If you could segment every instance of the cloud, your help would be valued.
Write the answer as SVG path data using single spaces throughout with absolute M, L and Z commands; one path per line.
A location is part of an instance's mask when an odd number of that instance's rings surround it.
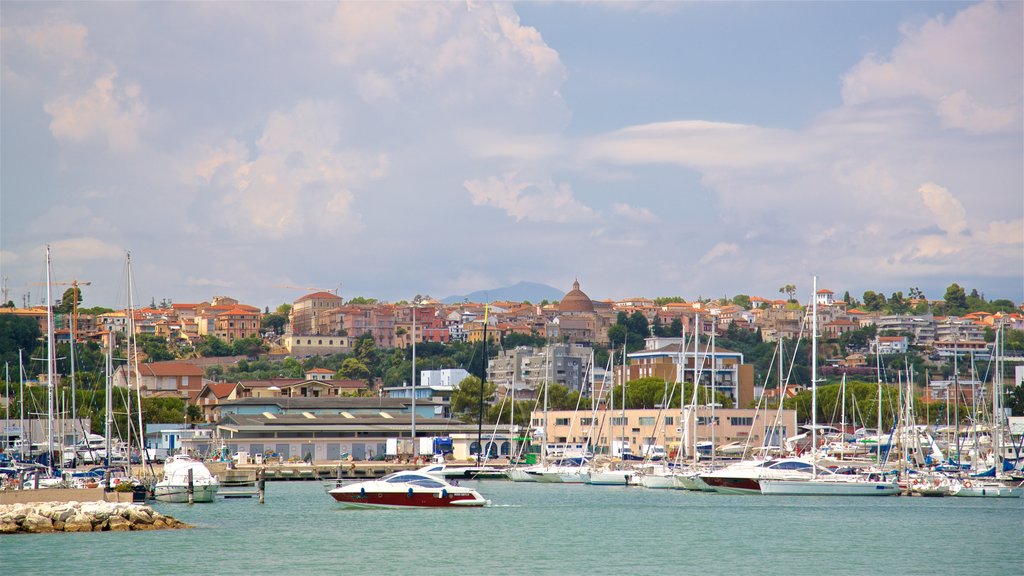
M 51 245 L 51 253 L 60 255 L 63 262 L 76 262 L 86 260 L 102 260 L 117 261 L 125 258 L 125 250 L 106 241 L 95 237 L 80 237 L 55 241 Z
M 300 101 L 290 109 L 271 112 L 262 125 L 262 130 L 251 146 L 231 137 L 199 148 L 203 151 L 187 162 L 193 182 L 218 201 L 212 205 L 222 221 L 241 237 L 260 236 L 280 239 L 287 234 L 331 231 L 350 234 L 361 229 L 360 218 L 354 206 L 356 195 L 354 190 L 386 173 L 388 160 L 386 155 L 367 155 L 346 150 L 341 141 L 341 132 L 344 122 L 340 110 L 328 101 Z
M 468 180 L 463 183 L 469 192 L 474 205 L 500 208 L 517 221 L 575 222 L 589 220 L 595 216 L 593 210 L 577 201 L 568 184 L 557 184 L 551 180 L 541 181 L 520 181 L 516 173 L 510 173 L 500 177 L 489 177 L 485 179 Z
M 639 222 L 644 222 L 651 223 L 661 221 L 658 217 L 647 208 L 639 207 L 635 207 L 622 203 L 613 203 L 613 210 L 617 215 L 627 219 Z
M 737 244 L 725 242 L 718 242 L 706 253 L 699 259 L 699 264 L 706 265 L 724 256 L 734 256 L 739 254 L 739 248 Z
M 184 284 L 188 286 L 199 287 L 231 288 L 238 285 L 234 282 L 229 280 L 219 279 L 213 279 L 202 277 L 187 276 L 184 281 Z
M 922 185 L 918 190 L 926 208 L 934 215 L 936 223 L 941 229 L 951 235 L 957 235 L 963 232 L 967 227 L 966 218 L 966 212 L 962 204 L 946 189 L 936 184 L 928 182 Z
M 987 133 L 1020 130 L 1022 116 L 1019 89 L 1024 81 L 1024 41 L 1020 32 L 1024 6 L 1021 2 L 983 2 L 960 11 L 947 22 L 944 16 L 936 16 L 918 27 L 905 26 L 902 31 L 903 40 L 888 56 L 868 55 L 843 77 L 843 100 L 849 105 L 875 104 L 888 100 L 919 98 L 928 102 L 946 127 L 961 129 L 971 133 Z
M 988 227 L 981 235 L 985 241 L 995 244 L 1000 244 L 1017 245 L 1024 244 L 1024 219 L 1018 219 L 1013 221 L 994 221 L 990 222 Z
M 141 97 L 141 88 L 137 84 L 120 80 L 115 72 L 100 76 L 85 92 L 77 95 L 64 95 L 46 103 L 43 109 L 52 117 L 50 128 L 52 134 L 57 140 L 79 144 L 95 141 L 105 142 L 111 149 L 119 151 L 130 151 L 135 148 L 140 132 L 146 128 L 151 119 L 150 112 Z

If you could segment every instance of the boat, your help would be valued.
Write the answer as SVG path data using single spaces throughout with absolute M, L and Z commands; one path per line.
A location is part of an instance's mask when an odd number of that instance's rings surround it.
M 1019 498 L 1024 496 L 1024 485 L 1018 485 L 1014 486 L 1009 484 L 991 480 L 987 481 L 975 479 L 970 479 L 955 483 L 948 489 L 951 496 L 962 497 L 1012 498 Z
M 731 494 L 762 495 L 760 481 L 767 479 L 788 480 L 813 478 L 815 471 L 815 466 L 806 460 L 799 458 L 783 458 L 766 461 L 751 460 L 739 462 L 718 470 L 698 475 L 702 480 L 716 492 Z
M 404 471 L 390 474 L 378 479 L 337 486 L 327 492 L 337 501 L 353 508 L 407 508 L 480 507 L 490 503 L 473 489 L 454 485 L 434 475 L 416 471 Z
M 888 481 L 858 475 L 826 474 L 809 479 L 760 479 L 759 484 L 763 495 L 814 496 L 891 496 L 900 495 L 901 489 L 896 480 Z
M 446 479 L 452 478 L 473 479 L 503 479 L 507 478 L 507 473 L 506 469 L 493 467 L 484 465 L 480 466 L 454 466 L 443 463 L 439 463 L 423 467 L 416 471 Z
M 191 470 L 191 479 L 193 491 L 192 501 L 197 503 L 204 502 L 213 502 L 219 488 L 219 481 L 202 462 L 185 455 L 176 455 L 167 459 L 164 465 L 164 474 L 162 480 L 156 483 L 155 490 L 155 498 L 159 501 L 175 503 L 181 503 L 188 502 L 189 473 Z

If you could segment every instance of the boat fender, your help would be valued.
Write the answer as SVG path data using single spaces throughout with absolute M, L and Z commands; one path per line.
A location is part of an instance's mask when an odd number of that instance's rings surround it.
M 441 493 L 441 497 L 442 499 L 446 499 L 449 497 L 447 489 L 442 489 Z
M 972 483 L 969 481 L 965 481 L 962 485 L 966 488 L 970 488 L 972 487 Z
M 409 498 L 413 497 L 414 492 L 413 488 L 410 487 L 408 490 L 407 494 Z
M 359 497 L 361 498 L 365 498 L 366 496 L 366 492 L 365 487 L 361 487 L 363 488 L 360 488 L 360 493 Z
M 921 479 L 919 478 L 915 478 L 913 481 L 913 485 L 915 485 L 916 486 L 921 484 Z

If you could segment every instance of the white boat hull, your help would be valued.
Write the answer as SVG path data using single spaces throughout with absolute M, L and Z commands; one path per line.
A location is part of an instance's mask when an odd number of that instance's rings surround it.
M 160 485 L 159 482 L 155 488 L 155 498 L 159 501 L 171 503 L 187 503 L 188 499 L 187 486 L 179 485 Z M 207 485 L 194 485 L 193 490 L 193 502 L 198 503 L 206 503 L 213 502 L 217 493 L 219 488 L 219 484 L 211 484 Z
M 667 474 L 647 474 L 640 477 L 641 485 L 647 488 L 654 489 L 672 489 L 674 486 L 674 476 Z
M 636 473 L 630 470 L 606 470 L 602 471 L 591 471 L 587 483 L 593 485 L 628 485 L 630 478 Z
M 900 494 L 900 488 L 897 483 L 889 482 L 865 481 L 850 479 L 819 479 L 804 480 L 783 480 L 761 479 L 759 483 L 761 488 L 761 493 L 767 495 L 802 496 L 892 496 Z
M 1014 487 L 998 484 L 986 484 L 971 482 L 965 483 L 951 490 L 951 495 L 959 497 L 1012 498 L 1019 498 L 1024 496 L 1024 487 L 1020 486 Z
M 506 471 L 506 475 L 512 482 L 537 482 L 538 480 L 521 468 L 511 468 Z

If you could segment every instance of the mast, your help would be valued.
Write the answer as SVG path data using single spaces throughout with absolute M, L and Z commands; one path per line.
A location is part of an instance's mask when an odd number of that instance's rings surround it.
M 716 393 L 716 380 L 717 374 L 715 341 L 717 330 L 717 309 L 711 311 L 713 320 L 711 336 L 711 360 L 710 383 L 711 388 L 710 403 L 710 418 L 709 423 L 711 430 L 711 454 L 712 466 L 715 466 L 716 456 L 716 428 L 715 415 Z
M 680 411 L 679 422 L 680 440 L 676 458 L 674 460 L 677 465 L 682 459 L 682 453 L 685 446 L 683 442 L 685 421 L 684 411 L 686 359 L 685 356 L 685 342 L 686 338 L 685 321 L 681 321 L 682 328 L 681 332 L 680 355 L 680 375 L 679 379 L 680 393 Z M 666 430 L 666 438 L 668 434 Z
M 811 375 L 812 397 L 812 453 L 817 451 L 817 434 L 816 413 L 817 403 L 816 396 L 817 344 L 817 337 L 818 333 L 817 326 L 817 277 L 813 276 L 812 299 L 812 371 Z
M 48 406 L 47 421 L 47 463 L 50 469 L 53 470 L 53 425 L 54 403 L 54 381 L 55 377 L 54 362 L 54 326 L 53 309 L 51 299 L 51 269 L 50 246 L 46 245 L 46 297 L 47 319 L 47 387 Z
M 546 358 L 547 366 L 544 383 L 543 427 L 543 442 L 541 447 L 542 451 L 542 462 L 546 461 L 547 455 L 548 433 L 548 394 L 549 386 L 548 379 L 550 376 L 550 345 L 546 345 Z
M 845 452 L 846 434 L 845 429 L 846 423 L 845 419 L 846 413 L 846 372 L 843 373 L 841 389 L 842 391 L 841 398 L 842 396 L 841 416 L 840 457 L 841 461 L 845 459 Z
M 112 410 L 113 406 L 112 395 L 113 363 L 113 350 L 115 338 L 112 326 L 108 326 L 108 344 L 106 354 L 105 405 L 105 424 L 104 428 L 105 452 L 106 456 L 104 464 L 106 468 L 105 475 L 105 488 L 109 488 L 111 452 L 111 438 L 113 426 L 113 417 Z
M 614 386 L 615 382 L 614 369 L 614 357 L 615 351 L 613 348 L 610 352 L 610 361 L 613 379 L 611 388 L 609 391 L 609 403 L 606 407 L 606 410 L 609 414 L 614 412 Z M 606 415 L 609 423 L 608 432 L 609 437 L 608 448 L 608 454 L 610 458 L 613 454 L 614 438 L 614 428 L 612 425 L 610 416 Z
M 71 388 L 72 440 L 72 445 L 74 464 L 77 467 L 78 453 L 77 419 L 76 402 L 76 382 L 75 359 L 75 345 L 76 341 L 75 324 L 75 316 L 73 312 L 69 328 L 70 344 L 70 366 Z M 75 302 L 77 302 L 77 283 L 75 286 Z
M 881 462 L 881 449 L 882 427 L 882 383 L 880 363 L 880 339 L 876 332 L 876 367 L 877 389 L 877 423 L 876 432 L 877 436 L 876 449 L 876 457 L 877 461 Z
M 621 423 L 620 457 L 625 461 L 626 432 L 625 434 L 626 424 L 626 394 L 627 370 L 626 339 L 624 338 L 623 346 L 622 369 L 622 392 Z
M 4 430 L 4 447 L 5 453 L 10 447 L 9 422 L 10 403 L 9 387 L 9 363 L 5 361 L 5 398 L 7 399 L 7 403 L 5 407 Z
M 21 438 L 19 454 L 21 460 L 25 460 L 25 446 L 27 437 L 26 432 L 24 414 L 24 370 L 22 358 L 22 349 L 19 348 L 18 352 L 19 360 L 19 398 L 20 440 Z
M 958 335 L 955 329 L 953 333 L 954 343 L 954 408 L 955 438 L 957 458 L 957 467 L 961 466 L 961 449 L 960 430 L 959 407 L 959 401 L 960 397 L 958 371 L 958 359 L 959 355 L 958 348 Z
M 488 361 L 487 350 L 487 344 L 488 308 L 485 304 L 485 314 L 483 332 L 483 340 L 481 378 L 479 401 L 478 436 L 478 444 L 479 448 L 477 456 L 478 465 L 481 460 L 484 448 L 482 441 L 482 429 L 484 398 L 484 390 L 486 379 Z
M 411 309 L 412 313 L 412 355 L 411 394 L 412 398 L 411 407 L 411 436 L 413 445 L 412 449 L 413 457 L 417 456 L 419 451 L 416 440 L 416 344 L 417 337 L 416 332 L 416 300 L 414 297 Z M 486 330 L 486 321 L 485 323 L 485 332 Z
M 138 431 L 140 450 L 140 464 L 144 472 L 147 464 L 147 455 L 145 447 L 145 432 L 143 426 L 141 396 L 141 379 L 139 369 L 134 315 L 133 290 L 130 251 L 127 255 L 127 279 L 128 301 L 128 324 L 129 328 L 128 343 L 128 358 L 132 365 L 136 379 L 136 386 L 135 390 L 136 396 Z M 129 466 L 131 461 L 129 448 Z M 129 382 L 129 396 L 131 391 Z
M 693 389 L 693 393 L 691 405 L 691 414 L 693 437 L 693 463 L 695 467 L 699 457 L 697 444 L 698 440 L 697 435 L 697 412 L 698 394 L 699 376 L 697 364 L 697 360 L 699 355 L 700 315 L 698 311 L 695 315 L 694 350 Z M 703 359 L 701 356 L 701 371 L 703 366 Z

